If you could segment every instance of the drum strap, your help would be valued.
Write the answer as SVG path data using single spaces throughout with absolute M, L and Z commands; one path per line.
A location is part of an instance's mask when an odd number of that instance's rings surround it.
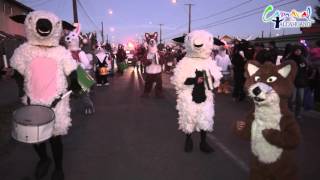
M 60 94 L 58 98 L 55 98 L 53 102 L 51 103 L 50 108 L 55 108 L 57 104 L 61 101 L 63 94 Z M 30 105 L 31 105 L 31 100 L 27 95 L 27 104 Z

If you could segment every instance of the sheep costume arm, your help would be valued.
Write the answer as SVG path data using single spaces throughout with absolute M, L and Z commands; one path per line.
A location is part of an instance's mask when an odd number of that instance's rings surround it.
M 195 77 L 195 71 L 197 68 L 197 64 L 194 63 L 194 61 L 187 57 L 184 57 L 177 65 L 175 69 L 174 70 L 174 76 L 172 76 L 171 81 L 172 84 L 175 85 L 175 89 L 178 91 L 181 91 L 191 87 L 187 85 L 185 85 L 185 81 L 189 78 L 191 78 Z M 211 76 L 214 80 L 213 85 L 214 89 L 220 85 L 220 80 L 222 77 L 221 68 L 217 66 L 215 62 L 209 59 L 207 60 L 203 60 L 206 62 L 201 62 L 202 66 L 198 66 L 198 70 L 203 70 L 202 67 L 206 68 L 207 72 L 209 72 Z
M 26 61 L 25 61 L 27 58 L 26 59 L 24 51 L 26 44 L 27 43 L 25 43 L 21 45 L 14 51 L 13 55 L 10 60 L 10 66 L 16 70 L 23 76 L 25 75 L 26 63 Z

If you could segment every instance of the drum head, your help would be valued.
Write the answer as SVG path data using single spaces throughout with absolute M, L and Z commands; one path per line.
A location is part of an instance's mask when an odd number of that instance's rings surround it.
M 24 125 L 29 126 L 43 125 L 48 123 L 49 122 L 54 120 L 55 116 L 54 111 L 51 109 L 47 107 L 38 105 L 28 105 L 30 106 L 25 106 L 21 108 L 14 111 L 13 116 L 14 120 L 16 123 Z

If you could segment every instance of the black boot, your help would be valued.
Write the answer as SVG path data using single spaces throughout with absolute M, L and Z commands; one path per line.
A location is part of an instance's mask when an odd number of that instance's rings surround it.
M 200 146 L 200 150 L 205 153 L 210 153 L 214 152 L 214 149 L 207 143 L 206 138 L 206 131 L 201 130 L 200 132 L 201 138 Z
M 55 164 L 55 169 L 52 175 L 51 179 L 54 180 L 64 180 L 63 165 L 63 145 L 61 136 L 55 136 L 50 139 L 51 147 Z
M 191 136 L 191 134 L 187 134 L 186 137 L 184 149 L 185 152 L 192 152 L 193 148 L 193 142 Z
M 34 174 L 36 179 L 37 180 L 42 178 L 46 176 L 48 172 L 51 162 L 51 159 L 49 158 L 45 159 L 41 159 L 37 164 L 36 169 Z
M 34 175 L 37 180 L 43 178 L 47 174 L 51 163 L 51 159 L 48 157 L 46 149 L 46 143 L 44 142 L 42 143 L 33 145 L 34 149 L 38 155 L 40 159 L 36 166 L 36 168 L 34 174 Z
M 64 173 L 62 169 L 55 169 L 52 174 L 51 180 L 64 180 Z

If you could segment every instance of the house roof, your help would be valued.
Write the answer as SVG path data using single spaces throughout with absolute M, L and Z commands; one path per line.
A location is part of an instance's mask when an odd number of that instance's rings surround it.
M 15 0 L 6 0 L 5 2 L 12 4 L 21 8 L 29 12 L 34 11 L 33 9 Z

